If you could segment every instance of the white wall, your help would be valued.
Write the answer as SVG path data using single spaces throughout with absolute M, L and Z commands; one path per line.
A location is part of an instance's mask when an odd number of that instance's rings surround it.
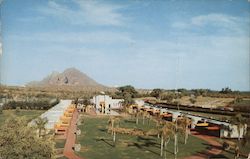
M 96 95 L 98 96 L 94 96 L 91 100 L 92 103 L 95 104 L 97 110 L 100 110 L 101 109 L 100 104 L 102 102 L 106 103 L 105 104 L 105 113 L 109 113 L 110 111 L 110 109 L 118 109 L 122 107 L 122 103 L 121 102 L 125 100 L 121 99 L 111 99 L 113 98 L 107 95 Z

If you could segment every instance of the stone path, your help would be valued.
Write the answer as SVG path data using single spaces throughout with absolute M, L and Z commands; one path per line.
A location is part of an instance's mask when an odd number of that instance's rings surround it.
M 84 159 L 80 157 L 75 154 L 73 149 L 76 139 L 76 135 L 73 133 L 75 133 L 77 129 L 77 124 L 76 126 L 78 115 L 79 115 L 77 111 L 75 111 L 71 120 L 70 126 L 69 126 L 67 134 L 67 137 L 63 153 L 65 157 L 66 157 L 70 159 Z

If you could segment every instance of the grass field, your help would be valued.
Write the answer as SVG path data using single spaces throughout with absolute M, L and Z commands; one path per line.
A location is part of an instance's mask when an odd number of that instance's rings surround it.
M 238 103 L 232 105 L 236 107 L 239 106 L 246 106 L 244 107 L 250 106 L 250 99 L 244 99 Z
M 160 152 L 160 141 L 157 137 L 153 137 L 139 136 L 139 137 L 127 135 L 118 134 L 116 144 L 114 147 L 111 134 L 108 134 L 106 129 L 107 125 L 108 119 L 107 117 L 92 117 L 84 116 L 84 125 L 79 126 L 82 132 L 78 139 L 81 144 L 82 148 L 78 155 L 90 159 L 108 159 L 112 158 L 119 159 L 142 159 L 163 158 L 159 156 Z M 183 144 L 183 139 L 184 138 L 180 137 L 179 142 L 179 150 L 178 157 L 190 156 L 191 155 L 203 151 L 207 147 L 206 142 L 195 137 L 191 136 L 190 137 L 186 145 Z M 144 130 L 148 130 L 155 127 L 155 124 L 152 122 L 143 126 L 140 122 L 138 127 L 133 120 L 125 119 L 121 121 L 120 127 L 133 128 L 138 128 Z M 173 151 L 173 141 L 170 141 L 166 154 L 167 158 L 174 158 Z
M 16 112 L 16 110 L 3 110 L 3 112 L 4 113 L 0 114 L 0 125 L 3 124 L 4 121 L 12 114 L 19 116 L 24 116 L 29 120 L 31 120 L 39 116 L 40 115 L 44 112 L 46 111 L 44 110 L 20 110 L 20 112 Z

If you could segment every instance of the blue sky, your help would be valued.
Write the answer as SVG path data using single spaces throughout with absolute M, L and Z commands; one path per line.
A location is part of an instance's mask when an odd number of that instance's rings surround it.
M 2 3 L 1 10 L 2 38 L 3 48 L 1 59 L 1 77 L 2 83 L 10 85 L 23 85 L 29 81 L 42 79 L 53 71 L 62 71 L 67 68 L 74 67 L 87 74 L 98 82 L 110 86 L 117 86 L 130 84 L 138 88 L 164 88 L 168 89 L 175 88 L 208 88 L 218 90 L 227 86 L 235 90 L 250 90 L 249 60 L 250 12 L 250 3 L 246 0 L 159 0 L 155 1 L 147 0 L 119 0 L 100 0 L 96 1 L 82 0 L 6 0 Z

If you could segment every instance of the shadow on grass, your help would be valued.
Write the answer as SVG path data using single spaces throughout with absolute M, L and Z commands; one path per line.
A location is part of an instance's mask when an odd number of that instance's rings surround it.
M 137 138 L 138 143 L 139 142 L 143 141 L 145 143 L 142 145 L 148 147 L 153 146 L 159 148 L 160 148 L 160 143 L 157 142 L 154 138 L 150 138 L 139 136 Z
M 107 128 L 99 128 L 98 130 L 102 132 L 107 132 Z
M 213 154 L 206 151 L 199 151 L 201 152 L 197 152 L 197 153 L 193 155 L 198 156 L 203 158 L 212 159 L 229 159 L 229 158 L 222 154 Z
M 135 147 L 142 150 L 148 151 L 154 154 L 159 155 L 160 155 L 160 148 L 159 144 L 153 139 L 141 137 L 139 136 L 137 139 L 138 142 L 128 142 L 128 145 L 126 146 L 131 147 Z M 153 147 L 157 147 L 155 148 L 159 149 L 159 152 L 156 152 L 150 149 L 151 146 L 151 148 Z M 142 143 L 139 141 L 143 141 Z
M 229 159 L 229 158 L 222 154 L 216 154 L 212 153 L 209 151 L 207 150 L 212 150 L 214 148 L 219 150 L 223 150 L 221 146 L 218 146 L 205 143 L 203 143 L 201 144 L 206 145 L 206 150 L 202 151 L 196 151 L 198 152 L 194 155 L 205 157 L 209 159 Z
M 227 153 L 235 155 L 234 154 L 236 153 L 234 151 L 230 150 L 222 150 Z
M 207 143 L 203 143 L 201 144 L 206 145 L 206 148 L 210 150 L 214 148 L 219 150 L 223 150 L 222 147 L 223 146 L 212 145 Z
M 217 154 L 219 155 L 214 155 L 209 157 L 209 159 L 229 159 L 229 158 L 222 154 Z
M 128 144 L 128 147 L 137 147 L 139 149 L 143 150 L 148 151 L 154 154 L 159 155 L 159 153 L 149 149 L 150 148 L 148 148 L 144 146 L 146 145 L 142 144 L 136 142 L 132 142 Z
M 132 119 L 127 119 L 123 121 L 126 123 L 136 123 L 136 121 Z
M 97 138 L 95 139 L 98 143 L 98 141 L 102 141 L 108 145 L 112 147 L 115 147 L 113 143 L 113 140 L 111 139 L 101 138 Z

